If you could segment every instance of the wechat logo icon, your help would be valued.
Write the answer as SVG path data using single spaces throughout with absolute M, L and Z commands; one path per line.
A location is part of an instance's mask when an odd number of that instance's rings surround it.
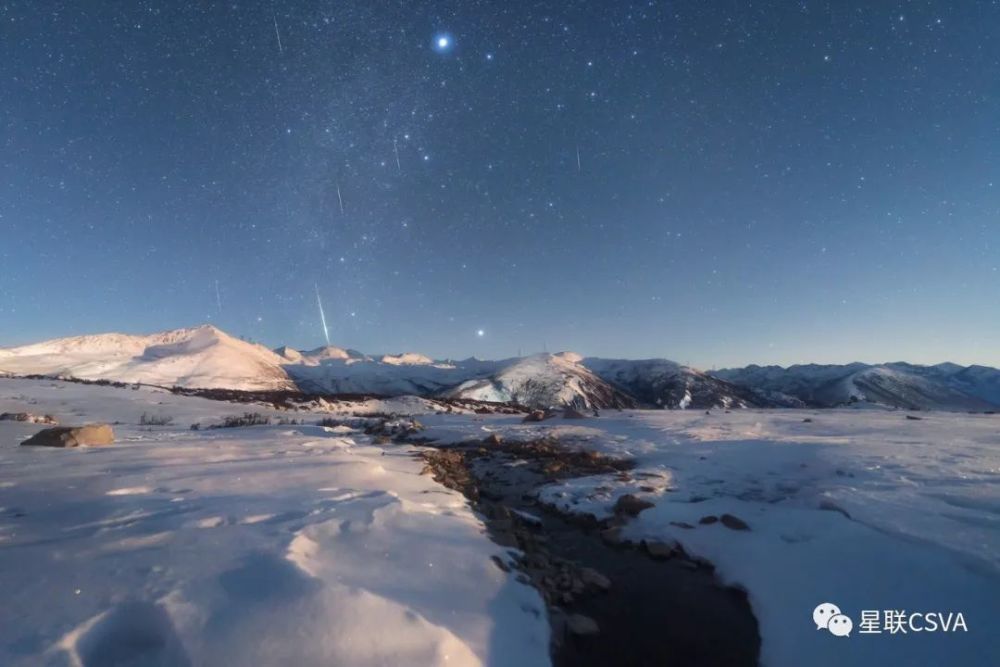
M 816 625 L 816 630 L 826 629 L 832 634 L 838 637 L 845 637 L 849 636 L 853 628 L 853 621 L 847 616 L 843 614 L 838 606 L 831 603 L 827 602 L 819 605 L 813 610 L 813 620 Z

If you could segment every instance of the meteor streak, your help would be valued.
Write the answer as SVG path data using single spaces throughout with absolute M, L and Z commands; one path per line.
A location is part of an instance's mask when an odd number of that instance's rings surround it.
M 323 306 L 318 288 L 318 284 L 314 284 L 320 317 L 326 343 L 329 347 L 330 343 L 328 329 Z

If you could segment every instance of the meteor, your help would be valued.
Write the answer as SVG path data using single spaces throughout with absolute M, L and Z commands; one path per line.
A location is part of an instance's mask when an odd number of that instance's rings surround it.
M 314 284 L 321 322 L 326 343 L 329 347 L 330 343 L 328 329 L 323 306 L 318 288 L 318 284 Z

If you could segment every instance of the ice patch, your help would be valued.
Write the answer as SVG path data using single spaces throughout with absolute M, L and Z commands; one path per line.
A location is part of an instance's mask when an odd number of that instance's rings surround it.
M 150 487 L 142 486 L 135 487 L 129 487 L 112 490 L 107 492 L 106 495 L 113 496 L 119 496 L 138 495 L 150 493 L 153 491 Z

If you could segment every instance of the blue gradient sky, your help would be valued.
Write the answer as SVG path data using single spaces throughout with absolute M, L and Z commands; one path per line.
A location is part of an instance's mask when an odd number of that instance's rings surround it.
M 416 350 L 440 357 L 496 357 L 563 348 L 600 356 L 661 356 L 707 368 L 758 363 L 882 361 L 1000 363 L 1000 6 L 990 2 L 754 2 L 373 2 L 333 0 L 279 3 L 57 2 L 7 2 L 0 10 L 0 345 L 99 331 L 148 332 L 206 322 L 265 343 L 312 347 L 324 343 L 314 289 L 322 294 L 333 343 L 372 352 Z

